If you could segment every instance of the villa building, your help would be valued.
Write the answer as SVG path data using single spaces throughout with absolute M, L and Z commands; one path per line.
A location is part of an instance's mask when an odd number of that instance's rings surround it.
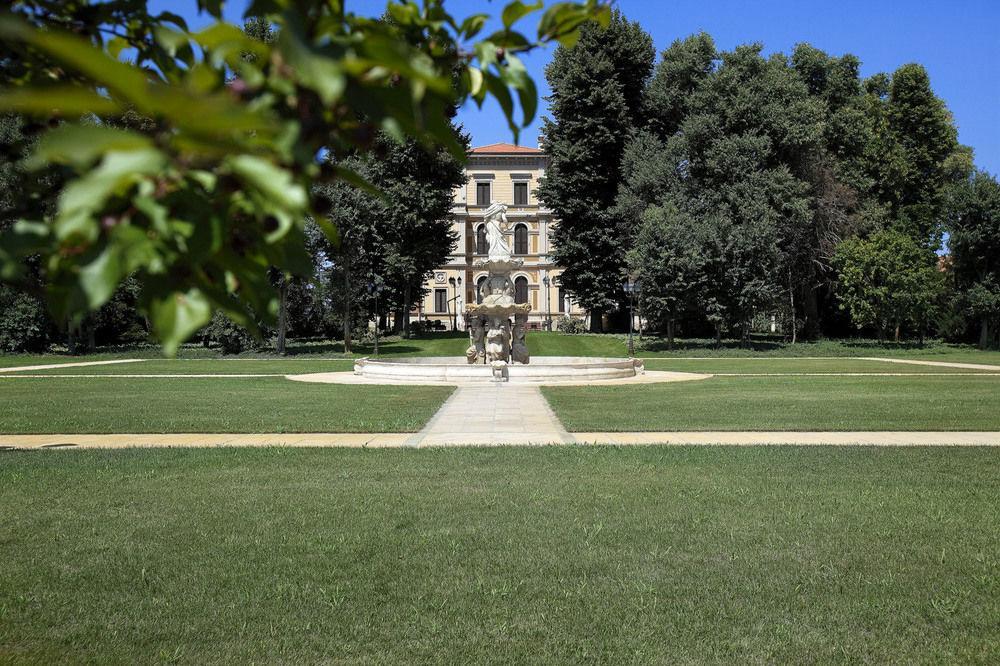
M 582 317 L 586 314 L 559 285 L 560 270 L 551 261 L 551 235 L 555 223 L 551 211 L 543 206 L 537 198 L 537 187 L 548 163 L 548 157 L 541 149 L 498 143 L 471 149 L 468 158 L 466 183 L 455 190 L 451 220 L 458 239 L 445 264 L 434 270 L 428 277 L 427 293 L 416 314 L 422 321 L 439 322 L 449 329 L 462 329 L 465 304 L 476 302 L 479 284 L 486 279 L 486 272 L 473 266 L 478 260 L 487 258 L 488 246 L 483 221 L 483 212 L 494 201 L 508 205 L 507 216 L 512 232 L 509 242 L 515 256 L 523 261 L 523 267 L 512 275 L 516 303 L 530 303 L 529 329 L 554 328 L 556 320 L 566 315 Z

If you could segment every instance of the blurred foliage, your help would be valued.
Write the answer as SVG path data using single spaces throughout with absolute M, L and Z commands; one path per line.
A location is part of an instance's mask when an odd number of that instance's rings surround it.
M 524 4 L 516 0 L 502 8 L 503 29 L 481 37 L 488 16 L 452 17 L 441 0 L 391 2 L 382 21 L 350 14 L 339 1 L 254 0 L 245 15 L 272 28 L 274 41 L 259 40 L 223 19 L 220 0 L 199 0 L 199 9 L 214 18 L 209 26 L 193 32 L 181 16 L 168 12 L 150 14 L 144 1 L 126 0 L 108 2 L 21 0 L 0 16 L 1 111 L 23 114 L 51 127 L 41 134 L 28 166 L 45 171 L 53 165 L 70 173 L 51 216 L 38 211 L 17 221 L 0 240 L 0 280 L 27 280 L 26 258 L 38 256 L 55 320 L 76 323 L 111 299 L 126 278 L 133 275 L 141 286 L 136 301 L 169 355 L 218 311 L 249 330 L 259 332 L 258 319 L 274 321 L 278 296 L 267 272 L 273 266 L 292 276 L 309 275 L 313 266 L 303 238 L 306 217 L 313 217 L 333 243 L 337 228 L 316 210 L 313 185 L 340 181 L 371 189 L 361 176 L 340 164 L 343 157 L 368 151 L 377 134 L 447 148 L 459 160 L 465 154 L 449 123 L 449 109 L 469 98 L 481 105 L 489 95 L 498 101 L 514 134 L 535 117 L 537 90 L 517 54 L 550 42 L 571 46 L 584 22 L 609 23 L 610 9 L 599 1 Z M 537 30 L 529 36 L 516 28 L 519 19 L 537 14 Z M 524 118 L 515 119 L 515 96 Z

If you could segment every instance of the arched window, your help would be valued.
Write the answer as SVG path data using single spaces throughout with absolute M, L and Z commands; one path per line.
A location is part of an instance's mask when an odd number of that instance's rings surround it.
M 476 244 L 476 248 L 475 250 L 476 254 L 488 254 L 489 250 L 489 246 L 486 233 L 485 225 L 480 225 L 477 229 L 475 234 Z
M 476 283 L 476 294 L 475 296 L 477 304 L 481 304 L 483 299 L 482 290 L 483 285 L 487 279 L 487 276 L 484 275 L 479 278 Z
M 524 255 L 528 254 L 528 229 L 526 225 L 522 224 L 518 224 L 514 230 L 514 254 L 520 255 Z
M 528 302 L 528 282 L 527 278 L 523 276 L 519 276 L 514 280 L 515 292 L 515 303 L 520 304 Z

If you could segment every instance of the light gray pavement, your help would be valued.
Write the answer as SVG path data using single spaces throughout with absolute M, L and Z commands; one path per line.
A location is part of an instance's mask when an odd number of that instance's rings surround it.
M 941 367 L 988 370 L 995 370 L 1000 371 L 1000 365 L 996 364 L 981 364 L 954 362 L 902 359 L 873 357 L 858 357 L 862 360 L 879 361 L 890 363 L 906 364 Z
M 538 430 L 523 424 L 519 431 L 470 433 L 466 434 L 448 432 L 448 428 L 426 429 L 420 433 L 345 433 L 255 434 L 212 433 L 194 434 L 87 434 L 0 435 L 0 449 L 83 449 L 185 447 L 301 447 L 389 448 L 445 446 L 534 445 L 542 444 L 619 445 L 704 445 L 759 446 L 816 445 L 841 446 L 982 446 L 1000 447 L 1000 432 L 689 432 L 589 432 L 569 433 Z
M 146 359 L 117 359 L 115 360 L 95 361 L 46 364 L 26 366 L 13 366 L 0 368 L 0 373 L 31 371 L 76 367 L 96 366 L 129 363 L 136 363 L 144 361 Z
M 408 446 L 433 446 L 473 444 L 552 444 L 571 443 L 575 441 L 564 429 L 537 387 L 504 383 L 482 385 L 461 386 L 449 398 L 421 431 L 407 441 Z

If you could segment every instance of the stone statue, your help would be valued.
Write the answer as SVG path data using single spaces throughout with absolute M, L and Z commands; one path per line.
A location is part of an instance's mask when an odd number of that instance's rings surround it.
M 468 364 L 473 364 L 484 360 L 486 355 L 485 340 L 485 329 L 482 320 L 479 316 L 472 316 L 469 320 L 468 325 L 470 341 L 470 345 L 466 352 L 466 356 Z
M 481 287 L 481 296 L 482 304 L 488 308 L 492 306 L 506 306 L 514 304 L 514 286 L 508 275 L 496 274 L 491 274 L 484 282 Z
M 511 260 L 511 249 L 504 236 L 512 235 L 506 215 L 507 206 L 501 203 L 493 202 L 484 213 L 485 226 L 489 249 L 488 254 L 489 262 L 498 261 L 502 262 Z
M 509 322 L 496 317 L 491 317 L 489 327 L 486 333 L 486 358 L 487 362 L 492 363 L 496 361 L 507 361 L 509 357 L 509 349 L 508 345 L 509 337 Z
M 527 323 L 527 315 L 520 315 L 516 315 L 511 348 L 511 356 L 513 362 L 524 364 L 528 364 L 530 360 L 528 348 L 525 340 Z

